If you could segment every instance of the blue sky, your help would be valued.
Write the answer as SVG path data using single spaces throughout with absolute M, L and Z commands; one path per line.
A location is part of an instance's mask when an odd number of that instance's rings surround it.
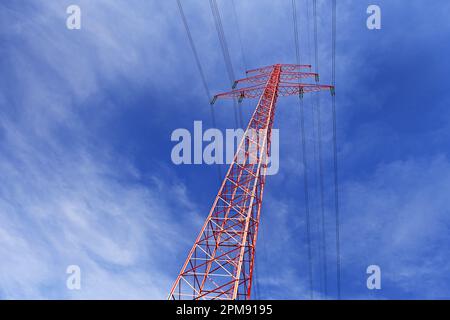
M 172 131 L 178 128 L 192 129 L 195 119 L 210 125 L 209 107 L 177 9 L 175 1 L 114 0 L 80 1 L 22 1 L 3 1 L 0 5 L 0 268 L 0 298 L 76 299 L 85 298 L 165 298 L 210 208 L 218 187 L 216 168 L 204 165 L 173 166 L 170 157 Z M 388 299 L 393 298 L 450 298 L 449 216 L 450 164 L 448 143 L 450 136 L 450 96 L 448 88 L 450 22 L 446 14 L 450 8 L 448 1 L 338 1 L 337 88 L 339 163 L 341 199 L 342 294 L 344 298 Z M 257 256 L 258 298 L 303 299 L 308 297 L 307 263 L 298 105 L 295 98 L 280 98 L 274 127 L 280 128 L 280 173 L 267 179 Z M 291 1 L 235 0 L 248 68 L 295 61 Z M 230 87 L 207 1 L 183 0 L 183 5 L 212 92 L 217 93 Z M 325 93 L 321 95 L 323 120 L 326 186 L 329 296 L 335 298 L 334 247 L 334 220 L 332 202 L 330 97 Z M 321 82 L 330 82 L 330 7 L 327 1 L 319 1 L 319 38 Z M 233 12 L 224 0 L 218 1 L 236 75 L 242 78 L 244 70 Z M 319 261 L 317 193 L 311 193 L 315 296 L 323 297 Z M 298 0 L 302 61 L 313 64 L 308 47 L 305 0 Z M 376 2 L 382 9 L 382 30 L 370 32 L 366 27 L 366 6 Z M 219 128 L 235 128 L 231 103 L 223 101 L 215 105 Z M 65 270 L 72 263 L 82 267 L 82 291 L 67 291 Z M 366 287 L 366 268 L 375 263 L 382 269 L 382 291 L 369 291 Z M 82 9 L 82 30 L 66 30 L 66 7 L 77 3 Z M 306 97 L 309 161 L 313 164 L 311 105 L 312 97 Z M 244 116 L 247 121 L 256 101 L 244 102 Z

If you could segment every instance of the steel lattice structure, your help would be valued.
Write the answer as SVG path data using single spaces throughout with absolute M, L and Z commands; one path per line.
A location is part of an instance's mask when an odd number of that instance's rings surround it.
M 278 64 L 247 71 L 257 75 L 236 81 L 234 87 L 240 83 L 253 83 L 253 86 L 232 91 L 214 96 L 212 103 L 219 98 L 252 98 L 259 97 L 259 101 L 246 129 L 244 136 L 238 147 L 237 151 L 225 177 L 208 216 L 170 292 L 169 299 L 221 299 L 225 300 L 250 299 L 255 252 L 264 189 L 266 177 L 267 160 L 270 155 L 271 135 L 277 100 L 278 96 L 299 95 L 308 92 L 327 90 L 334 92 L 334 87 L 329 85 L 290 83 L 286 81 L 310 78 L 318 79 L 318 74 L 298 71 L 304 69 L 310 69 L 311 65 Z

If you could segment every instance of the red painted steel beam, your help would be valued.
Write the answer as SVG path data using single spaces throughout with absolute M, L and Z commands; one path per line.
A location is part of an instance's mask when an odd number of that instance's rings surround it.
M 278 64 L 281 68 L 281 70 L 282 72 L 287 71 L 292 71 L 304 69 L 311 69 L 312 66 L 310 65 L 287 64 L 286 64 Z M 273 68 L 273 64 L 272 66 L 268 66 L 254 69 L 246 71 L 247 75 L 249 73 L 259 72 L 257 73 L 270 73 Z
M 289 81 L 309 78 L 313 78 L 318 79 L 318 75 L 317 73 L 305 72 L 290 72 L 286 71 L 288 72 L 282 72 L 280 76 L 280 81 Z M 253 76 L 237 80 L 234 82 L 233 89 L 239 84 L 245 83 L 260 84 L 265 84 L 269 78 L 270 74 L 266 73 L 267 74 L 260 74 Z

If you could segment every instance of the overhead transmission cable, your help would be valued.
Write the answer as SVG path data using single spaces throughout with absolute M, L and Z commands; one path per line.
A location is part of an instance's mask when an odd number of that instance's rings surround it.
M 316 107 L 314 103 L 312 103 L 310 108 L 311 112 L 311 120 L 313 136 L 312 139 L 313 148 L 314 176 L 314 185 L 315 195 L 314 199 L 316 208 L 320 207 L 319 193 L 319 170 L 317 146 L 317 135 L 318 137 L 316 122 Z M 311 26 L 310 9 L 310 4 L 309 0 L 305 0 L 306 14 L 306 24 L 307 46 L 307 54 L 308 58 L 307 61 L 312 61 L 311 48 L 311 31 L 310 24 Z M 319 237 L 319 264 L 321 260 L 324 264 L 323 253 L 323 247 Z M 325 285 L 323 277 L 319 277 L 320 281 L 319 282 L 322 292 Z M 320 219 L 320 214 L 318 214 L 318 218 Z M 319 231 L 320 233 L 320 225 L 319 227 Z M 320 209 L 317 210 L 320 211 Z
M 228 75 L 230 83 L 230 85 L 233 85 L 235 80 L 236 80 L 233 68 L 232 61 L 230 57 L 229 51 L 226 39 L 224 32 L 221 18 L 219 9 L 216 0 L 210 0 L 209 2 L 214 20 L 216 29 L 218 36 Z M 239 125 L 243 128 L 242 113 L 242 109 L 237 107 L 236 99 L 233 99 L 235 120 L 237 126 Z
M 322 249 L 321 247 L 323 263 L 323 269 L 324 295 L 327 298 L 328 292 L 328 284 L 327 255 L 327 250 L 325 214 L 324 193 L 324 180 L 323 165 L 322 142 L 322 126 L 321 111 L 320 96 L 317 94 L 316 103 L 317 129 L 318 133 L 318 150 L 319 172 L 320 201 L 321 217 L 321 241 Z M 318 32 L 317 0 L 313 0 L 313 4 L 314 42 L 314 50 L 315 70 L 318 75 L 320 71 L 319 66 Z
M 200 75 L 201 79 L 207 98 L 208 104 L 210 105 L 210 111 L 212 123 L 212 128 L 217 128 L 216 118 L 215 113 L 213 106 L 209 104 L 211 100 L 211 95 L 210 91 L 204 72 L 195 44 L 193 40 L 192 34 L 188 23 L 180 0 L 176 0 L 178 5 L 179 12 L 184 26 L 186 31 L 190 46 L 192 50 L 197 68 Z M 218 173 L 219 185 L 222 178 L 222 174 L 221 169 L 219 165 L 217 165 Z
M 237 32 L 241 50 L 241 54 L 245 71 L 248 69 L 247 61 L 246 57 L 243 43 L 241 33 L 240 26 L 239 22 L 236 8 L 234 0 L 231 0 L 236 23 Z
M 234 15 L 235 19 L 237 32 L 240 45 L 242 61 L 243 61 L 244 73 L 245 75 L 248 68 L 247 61 L 244 49 L 241 33 L 239 21 L 235 4 L 234 0 L 231 0 Z M 238 107 L 240 112 L 241 122 L 243 122 L 242 109 L 242 103 L 239 99 L 238 102 Z
M 334 178 L 334 187 L 335 209 L 335 219 L 336 223 L 335 227 L 336 231 L 336 252 L 337 290 L 337 296 L 339 300 L 341 297 L 341 265 L 340 242 L 340 224 L 339 201 L 339 192 L 338 173 L 337 150 L 336 106 L 336 98 L 334 93 L 332 99 L 332 106 L 333 128 L 333 156 Z M 336 82 L 336 13 L 336 0 L 332 0 L 332 85 L 335 86 Z
M 313 263 L 312 258 L 311 239 L 310 218 L 309 201 L 308 170 L 308 166 L 306 152 L 305 126 L 304 121 L 304 105 L 303 100 L 300 95 L 299 101 L 300 109 L 301 141 L 302 139 L 302 163 L 304 172 L 303 176 L 304 184 L 305 212 L 306 218 L 308 262 L 309 289 L 310 291 L 310 300 L 314 299 L 313 286 Z M 296 54 L 296 60 L 297 64 L 300 64 L 300 51 L 299 46 L 298 27 L 297 20 L 296 1 L 292 0 L 293 19 L 294 31 L 295 50 Z
M 318 135 L 316 121 L 316 105 L 313 103 L 310 108 L 311 112 L 311 122 L 313 135 L 312 139 L 313 145 L 314 167 L 314 188 L 316 197 L 314 197 L 316 208 L 320 213 L 320 201 L 319 197 L 320 193 L 319 188 L 319 170 L 318 141 Z M 307 52 L 308 61 L 312 61 L 311 46 L 311 27 L 310 0 L 304 0 L 304 4 L 306 8 L 306 18 Z M 323 275 L 326 274 L 326 263 L 324 257 L 323 240 L 322 242 L 323 236 L 319 238 L 319 263 L 322 262 L 322 270 L 319 283 L 323 292 L 326 287 L 326 280 Z M 322 225 L 324 224 L 319 223 L 324 220 L 318 212 L 318 217 L 319 221 L 318 226 L 318 233 L 324 234 Z
M 308 58 L 308 62 L 311 58 L 311 44 L 310 27 L 311 23 L 310 22 L 310 0 L 305 0 L 306 4 L 305 3 L 306 8 L 307 24 L 307 46 Z
M 244 47 L 242 39 L 239 21 L 235 4 L 234 0 L 231 0 L 233 11 L 234 17 L 235 19 L 238 38 L 240 45 L 241 55 L 243 63 L 244 71 L 244 75 L 248 69 L 247 61 L 246 56 L 244 51 Z M 242 127 L 243 122 L 242 107 L 242 103 L 239 99 L 238 102 L 238 108 L 240 113 L 240 117 L 241 125 Z

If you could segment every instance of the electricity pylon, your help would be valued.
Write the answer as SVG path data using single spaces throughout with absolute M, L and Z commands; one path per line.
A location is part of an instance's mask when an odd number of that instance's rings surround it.
M 169 294 L 169 299 L 220 299 L 225 300 L 250 299 L 255 252 L 267 168 L 270 155 L 271 135 L 277 100 L 278 96 L 298 95 L 302 97 L 304 93 L 329 90 L 334 94 L 334 87 L 329 85 L 294 83 L 288 81 L 310 78 L 318 79 L 318 74 L 307 72 L 299 72 L 303 69 L 311 69 L 311 65 L 277 64 L 248 71 L 252 76 L 236 81 L 231 92 L 215 95 L 212 104 L 219 98 L 260 98 L 257 106 L 250 120 L 243 138 L 219 190 L 209 214 Z M 241 83 L 252 83 L 250 87 L 238 89 L 235 87 Z

